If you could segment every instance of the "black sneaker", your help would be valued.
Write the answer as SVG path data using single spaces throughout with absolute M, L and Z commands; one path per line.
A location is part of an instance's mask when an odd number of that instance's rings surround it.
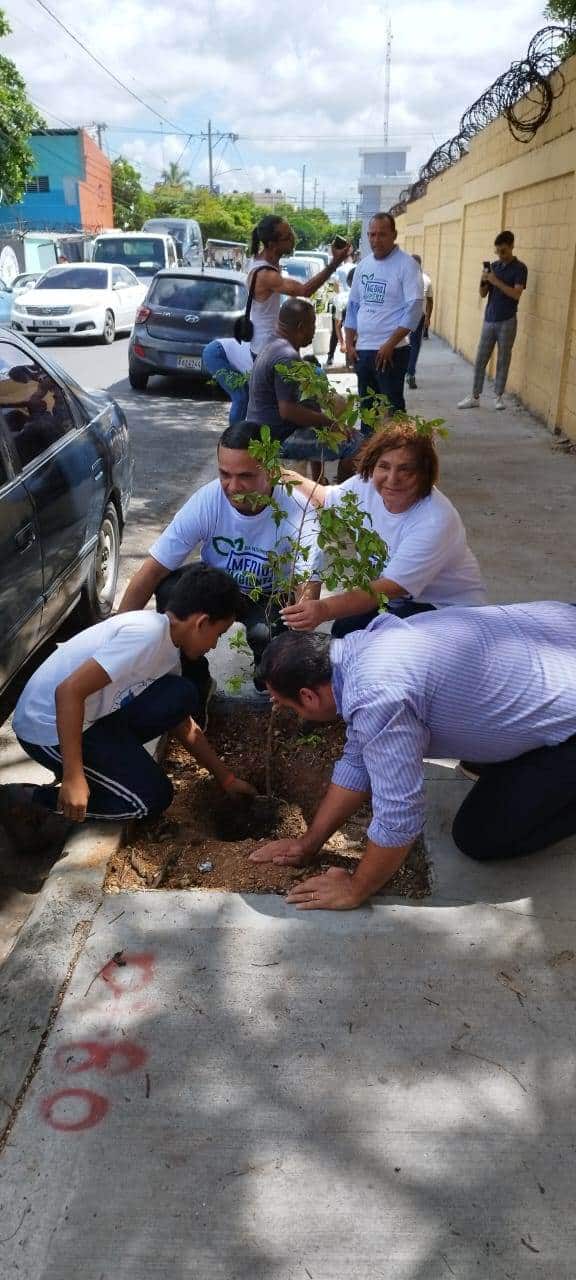
M 258 693 L 265 694 L 267 693 L 267 689 L 266 682 L 262 679 L 256 674 L 255 674 L 253 678 L 253 682 L 254 688 Z
M 417 389 L 417 385 L 416 380 L 414 375 L 409 375 L 407 379 L 408 385 L 409 388 L 414 390 Z

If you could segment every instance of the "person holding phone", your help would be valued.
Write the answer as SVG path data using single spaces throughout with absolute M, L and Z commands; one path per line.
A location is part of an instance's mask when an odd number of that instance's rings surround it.
M 275 339 L 282 297 L 310 299 L 349 255 L 352 246 L 338 235 L 332 245 L 332 261 L 305 283 L 281 272 L 279 264 L 282 257 L 293 254 L 296 242 L 295 232 L 286 219 L 278 215 L 266 214 L 253 230 L 251 244 L 252 257 L 247 268 L 247 282 L 250 289 L 254 280 L 254 293 L 250 313 L 252 328 L 250 343 L 252 353 L 255 358 L 271 340 Z
M 527 284 L 528 268 L 514 255 L 514 235 L 510 230 L 504 230 L 494 240 L 497 257 L 495 262 L 484 261 L 480 284 L 480 296 L 488 299 L 475 362 L 472 393 L 459 402 L 458 409 L 478 408 L 484 383 L 486 367 L 496 344 L 498 354 L 495 382 L 495 394 L 494 409 L 501 410 L 505 409 L 504 394 L 517 328 L 517 316 L 518 302 Z

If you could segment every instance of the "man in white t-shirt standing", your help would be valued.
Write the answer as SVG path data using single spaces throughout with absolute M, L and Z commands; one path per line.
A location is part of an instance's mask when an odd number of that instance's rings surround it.
M 22 852 L 35 852 L 46 843 L 44 826 L 55 840 L 58 823 L 81 822 L 87 817 L 117 821 L 160 815 L 171 804 L 173 788 L 163 769 L 145 749 L 145 745 L 169 730 L 201 765 L 210 771 L 225 791 L 234 794 L 253 794 L 253 787 L 237 778 L 209 746 L 198 722 L 203 713 L 201 691 L 180 672 L 180 653 L 194 660 L 216 646 L 217 640 L 232 624 L 241 605 L 240 591 L 231 577 L 219 570 L 198 564 L 183 575 L 171 598 L 171 608 L 163 615 L 147 610 L 115 615 L 73 637 L 56 649 L 31 677 L 20 696 L 13 717 L 13 729 L 26 754 L 53 772 L 57 783 L 45 786 L 9 785 L 0 788 L 0 819 Z
M 371 253 L 357 265 L 346 309 L 345 330 L 348 363 L 357 369 L 359 394 L 364 397 L 371 391 L 387 396 L 393 411 L 405 411 L 404 384 L 409 358 L 409 335 L 418 325 L 424 312 L 424 288 L 421 270 L 410 254 L 405 253 L 396 244 L 396 225 L 391 213 L 378 213 L 371 219 L 368 231 Z
M 218 444 L 218 478 L 202 487 L 191 496 L 152 546 L 142 565 L 130 581 L 119 606 L 119 613 L 143 608 L 155 592 L 158 609 L 168 608 L 172 591 L 189 556 L 199 545 L 202 562 L 225 570 L 234 578 L 242 594 L 242 609 L 238 616 L 246 629 L 246 637 L 254 655 L 256 688 L 258 688 L 257 666 L 267 643 L 283 626 L 277 605 L 270 599 L 278 580 L 271 562 L 271 553 L 281 557 L 299 529 L 302 551 L 295 565 L 298 574 L 313 567 L 318 553 L 316 544 L 317 524 L 314 511 L 309 507 L 305 514 L 306 500 L 280 486 L 273 490 L 266 472 L 248 451 L 250 443 L 260 439 L 260 426 L 246 421 L 226 429 Z M 205 658 L 191 665 L 183 658 L 183 672 L 192 676 L 208 697 L 211 690 L 209 669 Z M 285 515 L 278 525 L 269 501 L 272 493 Z M 310 584 L 303 591 L 318 592 L 318 586 Z M 259 599 L 251 599 L 250 593 L 259 588 Z

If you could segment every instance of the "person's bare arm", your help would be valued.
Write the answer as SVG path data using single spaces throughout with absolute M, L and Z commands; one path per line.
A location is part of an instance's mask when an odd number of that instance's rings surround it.
M 256 795 L 256 789 L 243 780 L 238 778 L 218 756 L 210 745 L 201 729 L 191 717 L 187 717 L 182 723 L 173 730 L 173 735 L 189 752 L 199 764 L 210 772 L 226 793 L 240 795 Z
M 273 293 L 277 292 L 290 297 L 297 297 L 310 298 L 330 277 L 336 269 L 346 258 L 349 251 L 348 246 L 345 250 L 341 250 L 334 254 L 331 262 L 318 273 L 305 282 L 299 281 L 286 274 L 281 274 L 273 269 L 267 270 L 261 268 L 258 273 L 254 296 L 257 301 L 265 301 Z
M 375 364 L 378 369 L 383 369 L 386 364 L 391 363 L 394 352 L 399 342 L 410 334 L 410 329 L 403 327 L 398 327 L 390 337 L 380 346 L 375 355 Z
M 283 483 L 288 483 L 298 488 L 302 495 L 307 499 L 311 500 L 316 507 L 323 506 L 325 502 L 326 486 L 320 484 L 316 481 L 310 478 L 302 476 L 299 473 L 283 467 L 281 478 Z
M 492 272 L 485 274 L 484 280 L 486 284 L 495 287 L 506 296 L 517 301 L 521 296 L 525 287 L 522 283 L 512 286 L 508 285 Z
M 278 400 L 278 410 L 281 417 L 285 420 L 295 425 L 305 427 L 309 426 L 328 427 L 333 424 L 333 420 L 323 413 L 306 406 L 300 402 Z
M 372 584 L 372 592 L 357 589 L 317 599 L 306 598 L 282 609 L 281 615 L 284 622 L 290 629 L 307 631 L 314 629 L 323 622 L 368 612 L 376 608 L 378 595 L 384 595 L 391 599 L 400 598 L 408 594 L 406 590 L 392 580 L 382 578 Z
M 327 872 L 298 882 L 286 896 L 286 901 L 302 910 L 345 910 L 359 907 L 388 882 L 405 860 L 412 846 L 412 842 L 404 846 L 382 847 L 369 840 L 364 854 L 353 876 L 341 868 L 330 868 Z
M 158 585 L 169 575 L 170 571 L 162 565 L 151 556 L 147 556 L 139 570 L 132 577 L 118 606 L 117 613 L 127 612 L 144 608 L 152 596 Z
M 94 659 L 89 659 L 56 687 L 55 694 L 56 716 L 59 743 L 62 758 L 63 774 L 59 795 L 58 808 L 66 818 L 80 823 L 85 819 L 89 795 L 89 787 L 84 770 L 82 744 L 85 702 L 88 697 L 111 683 L 109 675 Z
M 343 822 L 360 808 L 369 798 L 369 791 L 357 791 L 341 787 L 334 783 L 330 783 L 313 820 L 305 834 L 297 839 L 286 839 L 270 842 L 255 850 L 250 856 L 250 860 L 257 862 L 272 862 L 282 865 L 298 865 L 309 862 L 321 849 L 326 840 L 341 826 Z
M 424 329 L 427 331 L 429 327 L 431 317 L 433 309 L 434 301 L 433 296 L 427 296 L 425 300 L 425 312 Z

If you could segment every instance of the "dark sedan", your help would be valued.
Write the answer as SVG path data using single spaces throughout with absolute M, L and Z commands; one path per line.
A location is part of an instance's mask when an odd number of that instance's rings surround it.
M 129 381 L 134 390 L 145 390 L 150 376 L 157 373 L 172 376 L 179 374 L 202 376 L 202 354 L 205 346 L 215 339 L 232 337 L 236 320 L 245 310 L 247 294 L 244 278 L 234 271 L 178 268 L 159 272 L 152 282 L 147 295 L 137 314 L 129 345 Z
M 85 391 L 54 362 L 16 333 L 0 330 L 0 691 L 73 609 L 77 609 L 79 626 L 105 619 L 113 607 L 119 564 L 120 544 L 131 493 L 133 467 L 126 420 L 119 406 L 104 392 Z

